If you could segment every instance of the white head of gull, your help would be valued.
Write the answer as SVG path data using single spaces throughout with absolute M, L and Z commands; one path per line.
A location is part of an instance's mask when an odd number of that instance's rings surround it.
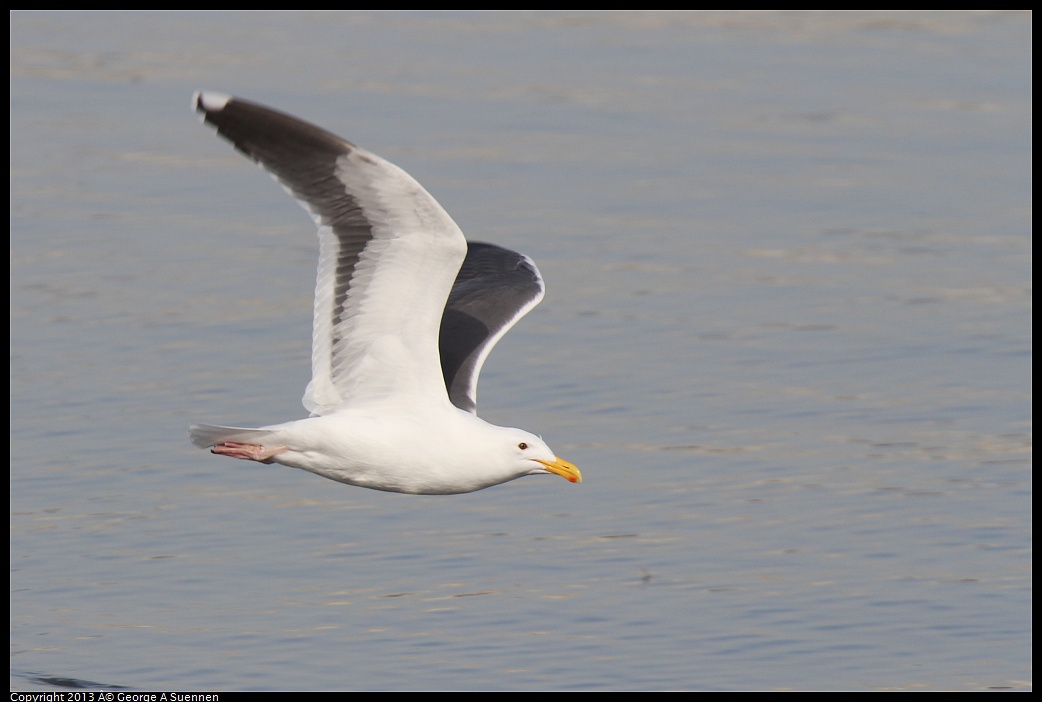
M 272 175 L 309 212 L 319 228 L 320 252 L 314 308 L 312 377 L 302 400 L 311 417 L 256 429 L 197 424 L 189 428 L 190 441 L 219 455 L 298 468 L 347 484 L 379 490 L 416 494 L 451 494 L 471 492 L 533 474 L 556 474 L 572 482 L 582 482 L 579 468 L 555 455 L 538 436 L 523 430 L 492 425 L 475 416 L 478 374 L 492 346 L 543 297 L 543 279 L 529 257 L 491 244 L 470 243 L 435 199 L 405 171 L 321 128 L 259 104 L 211 92 L 195 94 L 192 104 L 207 124 Z

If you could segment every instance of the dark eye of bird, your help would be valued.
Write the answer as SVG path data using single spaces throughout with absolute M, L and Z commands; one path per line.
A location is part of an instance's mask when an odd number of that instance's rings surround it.
M 518 448 L 521 450 L 526 450 L 528 447 L 527 443 L 523 442 L 522 442 L 518 444 Z

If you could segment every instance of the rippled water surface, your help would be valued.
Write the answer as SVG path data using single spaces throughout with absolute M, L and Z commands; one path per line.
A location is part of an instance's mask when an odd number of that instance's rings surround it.
M 1031 687 L 1032 26 L 1030 14 L 553 13 L 107 14 L 11 13 L 11 688 L 120 687 L 139 689 L 1022 689 Z M 234 93 L 300 114 L 396 162 L 422 181 L 470 236 L 530 253 L 547 279 L 547 298 L 497 346 L 483 373 L 480 410 L 489 421 L 531 429 L 584 470 L 585 484 L 533 477 L 462 497 L 411 497 L 346 487 L 297 470 L 222 460 L 190 447 L 184 434 L 190 420 L 260 425 L 305 416 L 299 400 L 309 375 L 311 298 L 317 249 L 311 221 L 281 190 L 195 120 L 188 98 L 199 87 Z

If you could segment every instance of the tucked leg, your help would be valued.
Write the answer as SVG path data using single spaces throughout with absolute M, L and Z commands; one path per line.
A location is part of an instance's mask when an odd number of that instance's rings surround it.
M 274 457 L 289 450 L 285 446 L 266 448 L 263 445 L 232 442 L 225 442 L 212 447 L 211 452 L 218 455 L 222 455 L 244 460 L 250 460 L 270 464 L 274 462 Z

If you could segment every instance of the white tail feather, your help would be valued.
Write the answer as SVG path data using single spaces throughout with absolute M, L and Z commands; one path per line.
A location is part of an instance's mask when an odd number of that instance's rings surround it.
M 212 425 L 206 424 L 194 424 L 189 427 L 189 438 L 194 445 L 200 448 L 206 448 L 230 441 L 234 442 L 254 444 L 263 444 L 265 439 L 271 436 L 271 430 Z

